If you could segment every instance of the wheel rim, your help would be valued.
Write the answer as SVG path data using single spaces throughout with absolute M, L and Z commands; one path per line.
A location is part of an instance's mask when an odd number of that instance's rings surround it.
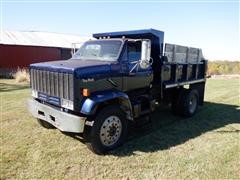
M 196 109 L 197 105 L 197 97 L 194 95 L 193 94 L 190 98 L 189 103 L 189 109 L 190 113 L 194 113 Z
M 115 116 L 111 116 L 107 118 L 106 118 L 101 127 L 100 132 L 100 137 L 101 143 L 105 146 L 111 146 L 116 143 L 119 139 L 122 131 L 122 124 L 119 118 L 120 117 Z

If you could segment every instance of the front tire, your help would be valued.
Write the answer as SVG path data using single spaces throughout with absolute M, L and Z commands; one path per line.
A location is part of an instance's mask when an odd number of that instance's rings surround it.
M 97 154 L 103 154 L 108 151 L 116 148 L 122 144 L 125 140 L 127 135 L 128 125 L 128 121 L 125 114 L 120 108 L 120 107 L 115 105 L 113 106 L 107 106 L 98 112 L 98 113 L 94 121 L 94 124 L 92 128 L 87 131 L 86 130 L 87 136 L 85 133 L 86 143 L 87 145 L 90 150 Z

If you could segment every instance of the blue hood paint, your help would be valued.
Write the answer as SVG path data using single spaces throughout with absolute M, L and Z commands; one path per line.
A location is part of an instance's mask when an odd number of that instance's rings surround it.
M 96 60 L 83 60 L 69 59 L 71 60 L 66 60 L 54 61 L 39 63 L 31 64 L 30 67 L 31 68 L 44 70 L 51 71 L 67 73 L 74 73 L 75 77 L 79 79 L 82 78 L 100 78 L 119 75 L 121 65 L 117 62 L 112 62 Z

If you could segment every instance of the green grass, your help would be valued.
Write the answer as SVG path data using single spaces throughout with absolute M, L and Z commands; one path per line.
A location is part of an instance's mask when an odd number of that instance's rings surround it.
M 18 84 L 17 86 L 13 80 L 0 80 L 1 116 L 1 179 L 35 179 L 39 178 L 62 179 L 90 179 L 94 178 L 99 179 L 173 179 L 240 179 L 240 124 L 239 91 L 239 80 L 207 80 L 205 98 L 205 105 L 199 109 L 197 114 L 193 118 L 183 119 L 172 115 L 168 107 L 159 107 L 157 111 L 152 117 L 152 124 L 138 128 L 132 127 L 127 142 L 121 147 L 104 156 L 99 156 L 92 153 L 87 148 L 78 138 L 78 136 L 67 136 L 57 130 L 49 130 L 41 128 L 26 110 L 26 100 L 30 95 L 29 85 L 25 84 Z

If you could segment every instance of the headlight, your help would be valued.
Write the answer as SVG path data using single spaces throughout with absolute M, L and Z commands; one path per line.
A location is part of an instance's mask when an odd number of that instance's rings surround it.
M 36 98 L 38 98 L 38 91 L 34 90 L 32 90 L 32 96 Z
M 73 110 L 73 101 L 68 100 L 64 99 L 61 99 L 61 106 L 67 109 Z

